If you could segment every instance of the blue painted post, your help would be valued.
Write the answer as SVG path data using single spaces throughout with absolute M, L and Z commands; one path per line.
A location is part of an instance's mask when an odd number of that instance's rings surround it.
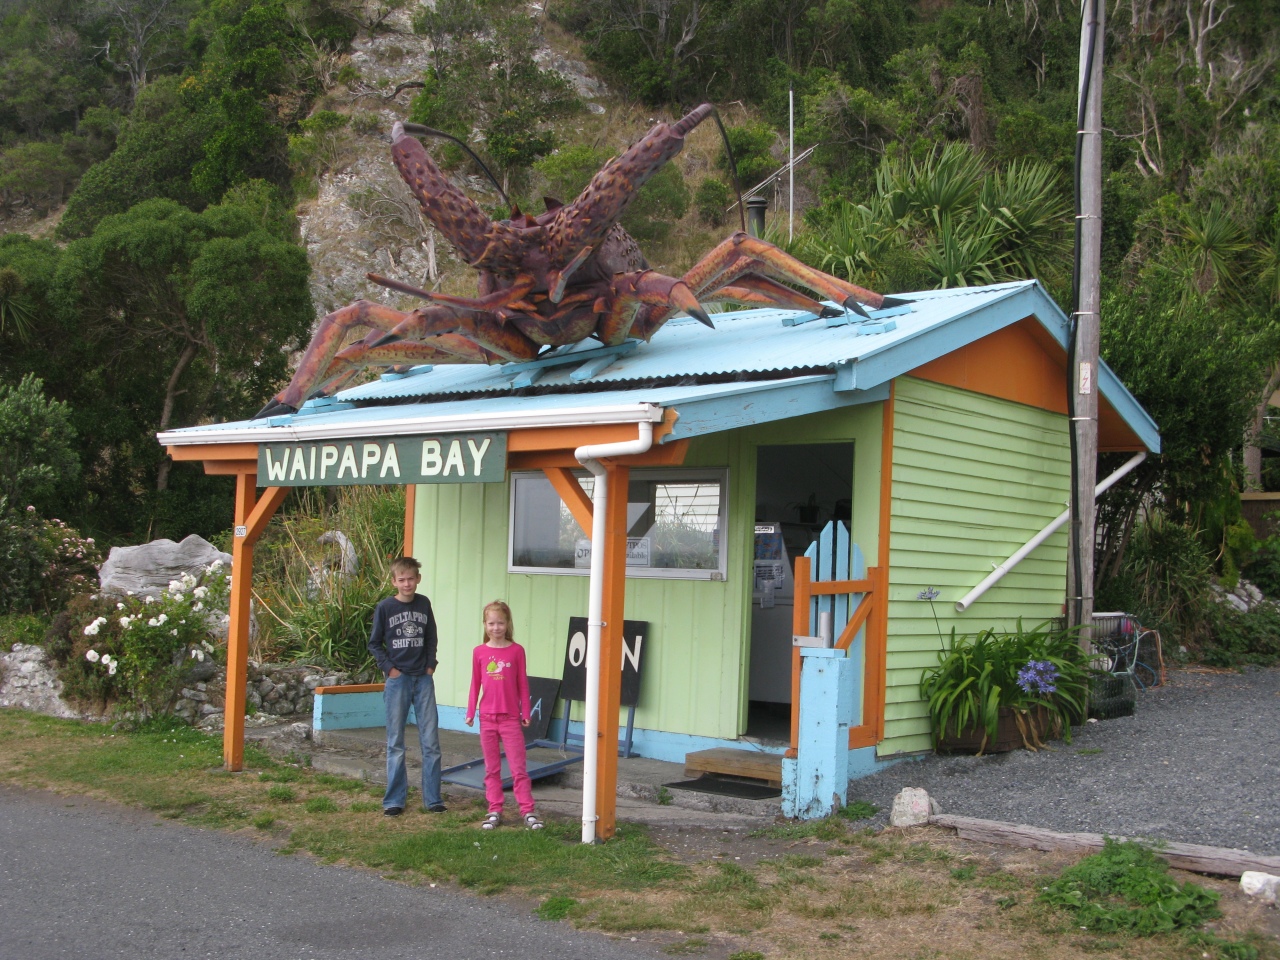
M 800 714 L 797 758 L 783 758 L 782 774 L 783 782 L 782 813 L 790 818 L 813 819 L 828 816 L 846 804 L 849 766 L 849 729 L 855 706 L 855 665 L 840 649 L 805 648 L 801 652 Z

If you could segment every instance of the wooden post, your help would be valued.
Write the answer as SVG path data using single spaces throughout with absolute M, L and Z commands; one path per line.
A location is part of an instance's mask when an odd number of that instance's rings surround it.
M 414 530 L 416 511 L 416 484 L 408 484 L 405 488 L 405 518 L 402 556 L 412 556 L 414 548 Z
M 606 463 L 609 484 L 607 509 L 604 569 L 603 626 L 601 633 L 601 677 L 599 711 L 599 747 L 596 784 L 597 840 L 609 840 L 616 832 L 616 805 L 624 611 L 626 581 L 627 512 L 629 491 L 629 467 Z
M 283 500 L 288 488 L 278 487 L 266 488 L 260 501 L 256 499 L 256 473 L 238 472 L 235 500 L 232 578 L 229 601 L 229 614 L 226 693 L 224 708 L 224 767 L 231 772 L 242 770 L 243 764 L 244 731 L 253 557 L 253 547 L 269 520 Z
M 1073 414 L 1068 426 L 1075 434 L 1075 468 L 1072 480 L 1072 508 L 1068 573 L 1068 625 L 1080 627 L 1079 640 L 1085 651 L 1091 650 L 1094 592 L 1095 506 L 1098 442 L 1098 378 L 1100 330 L 1100 264 L 1102 237 L 1102 148 L 1101 141 L 1103 56 L 1105 27 L 1105 5 L 1097 0 L 1085 0 L 1082 6 L 1079 91 L 1081 116 L 1076 235 L 1078 267 L 1076 306 L 1075 369 L 1068 371 L 1073 399 Z

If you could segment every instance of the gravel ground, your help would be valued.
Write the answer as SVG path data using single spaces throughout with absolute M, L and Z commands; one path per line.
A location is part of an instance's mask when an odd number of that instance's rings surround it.
M 1072 743 L 1054 742 L 1047 751 L 1020 750 L 989 756 L 930 757 L 901 763 L 870 777 L 850 783 L 849 801 L 866 800 L 880 807 L 875 826 L 886 824 L 894 795 L 905 786 L 924 787 L 946 813 L 1024 824 L 1066 832 L 1087 832 L 1214 845 L 1280 855 L 1280 669 L 1250 669 L 1240 674 L 1189 670 L 1170 671 L 1168 685 L 1139 693 L 1134 716 L 1090 723 L 1075 730 Z

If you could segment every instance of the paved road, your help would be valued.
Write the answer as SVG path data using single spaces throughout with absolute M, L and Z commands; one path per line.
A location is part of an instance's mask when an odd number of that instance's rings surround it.
M 147 814 L 89 801 L 42 793 L 0 790 L 0 960 L 135 960 L 212 957 L 257 960 L 383 960 L 554 957 L 558 960 L 631 960 L 658 956 L 641 944 L 620 943 L 513 912 L 510 903 L 475 898 L 452 890 L 406 887 L 361 871 L 320 865 L 301 857 L 280 856 L 267 847 L 241 838 L 160 821 Z

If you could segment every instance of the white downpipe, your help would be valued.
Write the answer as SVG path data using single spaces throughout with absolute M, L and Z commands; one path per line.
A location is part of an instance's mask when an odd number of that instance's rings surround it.
M 647 420 L 637 423 L 639 434 L 637 440 L 582 446 L 575 450 L 575 458 L 593 474 L 591 548 L 586 668 L 584 735 L 582 824 L 582 843 L 589 844 L 595 841 L 597 815 L 596 794 L 599 748 L 599 714 L 601 667 L 600 645 L 603 624 L 604 550 L 608 496 L 607 470 L 599 463 L 599 458 L 642 454 L 652 447 L 653 424 Z M 615 742 L 610 748 L 618 749 Z
M 1016 565 L 1062 526 L 1069 519 L 1070 511 L 1066 510 L 1057 517 L 1001 564 L 997 566 L 984 580 L 955 604 L 955 609 L 962 613 Z M 1117 470 L 1095 486 L 1094 495 L 1095 499 L 1143 462 L 1146 458 L 1146 452 L 1140 452 L 1133 457 Z

